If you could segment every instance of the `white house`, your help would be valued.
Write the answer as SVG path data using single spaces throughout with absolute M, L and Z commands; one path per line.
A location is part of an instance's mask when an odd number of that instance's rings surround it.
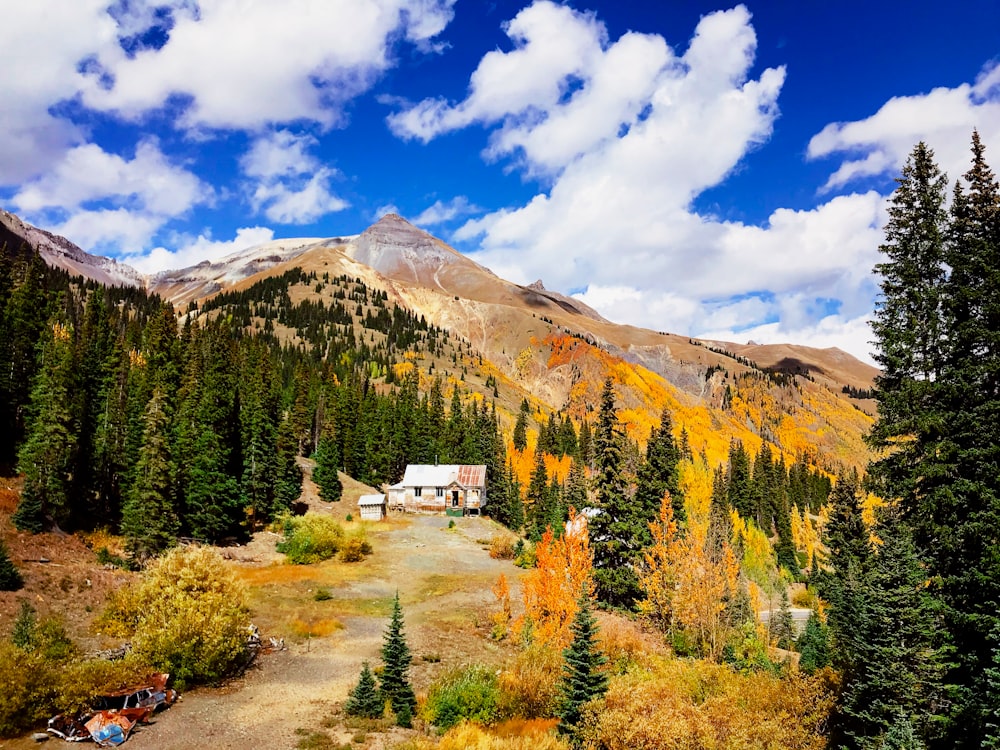
M 449 515 L 479 515 L 486 504 L 486 465 L 408 465 L 400 482 L 388 488 L 388 509 L 404 512 L 443 512 Z
M 361 519 L 378 521 L 383 519 L 386 514 L 386 497 L 382 494 L 367 494 L 361 496 L 358 501 L 358 505 Z

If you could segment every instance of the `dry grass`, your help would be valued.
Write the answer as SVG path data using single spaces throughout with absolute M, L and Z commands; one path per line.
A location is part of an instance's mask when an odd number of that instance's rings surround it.
M 13 489 L 6 487 L 0 487 L 0 513 L 9 515 L 15 511 L 19 501 L 19 494 Z
M 327 637 L 344 628 L 344 626 L 340 621 L 333 618 L 312 619 L 304 615 L 293 619 L 290 623 L 290 630 L 293 635 L 299 638 L 306 638 Z
M 491 557 L 495 559 L 510 560 L 514 559 L 515 553 L 516 537 L 508 534 L 497 533 L 492 536 L 489 545 L 489 553 Z
M 647 663 L 650 656 L 657 652 L 663 653 L 662 640 L 656 638 L 647 633 L 635 622 L 616 615 L 600 614 L 599 647 L 608 658 L 609 668 L 616 672 L 623 672 L 630 666 Z
M 278 564 L 263 567 L 235 567 L 234 572 L 237 577 L 249 586 L 261 587 L 268 586 L 283 586 L 307 582 L 317 582 L 321 577 L 325 586 L 327 583 L 325 575 L 321 575 L 318 566 L 298 566 Z
M 539 718 L 533 719 L 517 718 L 505 721 L 491 728 L 491 732 L 499 737 L 530 737 L 547 734 L 556 728 L 559 722 L 559 718 Z

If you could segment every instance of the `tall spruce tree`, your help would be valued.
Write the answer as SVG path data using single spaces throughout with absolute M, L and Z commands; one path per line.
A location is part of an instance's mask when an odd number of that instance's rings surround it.
M 552 526 L 553 522 L 555 500 L 548 483 L 548 477 L 544 460 L 544 455 L 541 450 L 536 450 L 533 470 L 531 475 L 526 497 L 528 524 L 528 537 L 536 542 L 540 540 L 547 527 Z M 553 527 L 557 535 L 561 535 L 561 528 Z
M 851 604 L 856 611 L 849 624 L 853 631 L 848 635 L 843 632 L 844 623 L 839 619 L 838 647 L 849 651 L 835 725 L 839 738 L 850 746 L 865 749 L 881 747 L 882 740 L 903 717 L 921 741 L 941 742 L 942 709 L 948 696 L 942 681 L 947 646 L 942 607 L 926 587 L 926 572 L 918 557 L 908 528 L 893 508 L 884 512 L 874 531 L 882 542 L 871 555 L 860 577 L 859 596 Z
M 597 642 L 598 626 L 592 611 L 590 595 L 584 589 L 577 600 L 577 611 L 570 628 L 573 638 L 564 653 L 563 677 L 560 685 L 562 697 L 559 728 L 560 733 L 574 735 L 580 723 L 582 707 L 588 702 L 602 697 L 607 691 L 608 677 L 600 668 L 608 661 L 599 649 Z
M 78 441 L 77 425 L 73 411 L 74 370 L 72 336 L 70 329 L 61 323 L 53 321 L 46 335 L 39 372 L 32 390 L 28 435 L 19 453 L 19 469 L 25 476 L 21 502 L 12 519 L 19 529 L 39 532 L 50 522 L 65 524 L 72 518 L 71 473 Z
M 144 434 L 133 485 L 124 505 L 121 530 L 133 555 L 141 559 L 155 555 L 174 545 L 180 526 L 174 503 L 174 472 L 169 443 L 169 416 L 162 387 L 157 387 L 146 409 Z
M 987 677 L 994 653 L 990 635 L 1000 622 L 1000 494 L 1000 364 L 1000 188 L 986 161 L 982 139 L 972 134 L 972 167 L 956 185 L 948 215 L 944 208 L 944 181 L 924 144 L 918 144 L 906 165 L 891 203 L 890 221 L 882 251 L 887 259 L 875 269 L 881 278 L 882 294 L 874 326 L 882 374 L 876 382 L 880 413 L 870 439 L 875 448 L 890 448 L 871 467 L 874 489 L 886 498 L 898 498 L 901 519 L 911 528 L 931 594 L 944 605 L 944 622 L 954 650 L 954 665 L 942 680 L 954 686 L 942 737 L 931 742 L 930 747 L 977 747 L 985 736 L 995 697 Z
M 608 378 L 602 392 L 598 424 L 594 436 L 595 458 L 597 473 L 594 483 L 598 512 L 590 521 L 591 544 L 594 555 L 594 575 L 597 597 L 600 601 L 611 606 L 630 609 L 643 595 L 634 569 L 640 557 L 643 519 L 632 498 L 628 497 L 623 472 L 622 437 L 619 430 L 615 406 L 615 395 L 612 380 Z
M 931 575 L 940 576 L 940 595 L 946 606 L 948 627 L 956 650 L 956 665 L 947 678 L 958 686 L 960 698 L 956 703 L 947 740 L 955 746 L 972 746 L 986 735 L 996 695 L 987 679 L 995 645 L 990 635 L 1000 627 L 1000 474 L 1000 295 L 1000 186 L 985 159 L 985 148 L 977 132 L 972 135 L 972 165 L 964 177 L 966 191 L 957 186 L 951 209 L 951 229 L 945 260 L 951 272 L 945 288 L 948 335 L 947 355 L 943 374 L 945 438 L 921 468 L 928 487 L 921 481 L 910 516 L 918 543 L 925 546 Z
M 796 644 L 796 648 L 800 654 L 799 668 L 808 675 L 829 665 L 830 661 L 828 629 L 814 609 L 810 614 L 805 627 Z
M 517 450 L 521 451 L 525 450 L 527 443 L 527 420 L 530 408 L 526 399 L 523 398 L 519 411 L 513 433 L 513 445 Z
M 685 522 L 686 516 L 683 495 L 680 490 L 678 465 L 681 458 L 680 449 L 673 436 L 671 413 L 664 407 L 660 417 L 660 424 L 653 429 L 647 444 L 645 459 L 639 468 L 637 481 L 636 500 L 641 506 L 641 512 L 647 521 L 651 522 L 656 518 L 662 497 L 669 491 L 671 497 L 674 517 L 679 522 Z
M 411 715 L 416 706 L 416 698 L 408 674 L 412 657 L 403 632 L 403 615 L 398 592 L 394 599 L 390 622 L 385 633 L 381 654 L 384 665 L 380 678 L 380 696 L 383 701 L 388 701 L 399 722 L 402 726 L 404 718 Z
M 872 446 L 885 452 L 869 468 L 871 486 L 881 497 L 902 497 L 909 516 L 931 510 L 910 507 L 918 496 L 926 494 L 917 488 L 930 457 L 937 453 L 941 402 L 941 377 L 944 363 L 946 331 L 945 310 L 945 240 L 949 232 L 946 205 L 947 179 L 933 161 L 933 151 L 922 142 L 915 147 L 905 165 L 889 204 L 889 220 L 885 229 L 885 240 L 879 249 L 885 259 L 874 267 L 882 289 L 872 324 L 877 346 L 874 358 L 882 370 L 876 379 L 876 397 L 879 403 L 879 417 L 867 438 Z
M 336 442 L 332 437 L 324 436 L 320 438 L 317 450 L 314 455 L 315 463 L 315 468 L 313 472 L 313 480 L 319 488 L 320 497 L 327 502 L 339 501 L 342 495 L 343 487 L 338 474 L 340 462 Z

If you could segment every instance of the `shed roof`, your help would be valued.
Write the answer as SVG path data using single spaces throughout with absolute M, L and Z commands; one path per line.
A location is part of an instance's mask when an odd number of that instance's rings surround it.
M 486 465 L 412 465 L 407 466 L 404 476 L 399 485 L 406 487 L 445 487 L 455 482 L 464 487 L 481 487 L 485 485 Z
M 358 506 L 376 506 L 384 504 L 386 501 L 385 495 L 379 494 L 367 494 L 361 496 L 358 501 Z

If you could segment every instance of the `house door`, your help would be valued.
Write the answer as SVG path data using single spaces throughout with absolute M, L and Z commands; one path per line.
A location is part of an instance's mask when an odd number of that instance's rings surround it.
M 459 507 L 459 491 L 452 491 L 452 507 L 456 508 Z

